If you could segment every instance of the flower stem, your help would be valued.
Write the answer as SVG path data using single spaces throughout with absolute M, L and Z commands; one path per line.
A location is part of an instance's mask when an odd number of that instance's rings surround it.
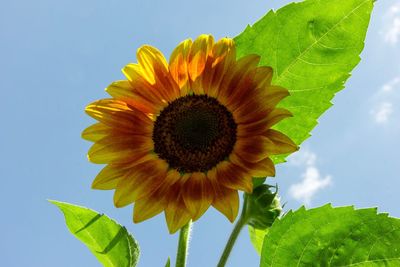
M 184 267 L 186 266 L 186 262 L 189 244 L 190 235 L 192 222 L 190 220 L 186 225 L 181 228 L 179 236 L 178 246 L 176 262 L 176 267 Z
M 243 227 L 246 225 L 247 221 L 246 211 L 247 207 L 247 197 L 245 196 L 244 198 L 242 211 L 240 216 L 234 227 L 226 244 L 223 252 L 218 263 L 217 267 L 224 267 L 229 257 L 233 247 Z

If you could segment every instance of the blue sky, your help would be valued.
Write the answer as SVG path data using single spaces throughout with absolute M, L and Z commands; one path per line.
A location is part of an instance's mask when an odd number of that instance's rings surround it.
M 233 37 L 240 33 L 248 23 L 255 23 L 268 9 L 281 7 L 290 1 L 230 0 L 185 1 L 181 0 L 121 0 L 53 1 L 47 0 L 27 1 L 2 1 L 0 12 L 0 65 L 1 93 L 6 99 L 0 106 L 1 129 L 0 134 L 0 172 L 2 184 L 0 188 L 1 218 L 0 250 L 2 266 L 13 267 L 27 266 L 52 267 L 100 266 L 85 247 L 67 231 L 62 214 L 45 199 L 55 199 L 87 206 L 108 215 L 127 227 L 140 243 L 142 253 L 139 266 L 163 266 L 168 256 L 175 257 L 177 235 L 168 235 L 163 215 L 135 226 L 131 221 L 132 208 L 117 209 L 112 206 L 112 191 L 95 191 L 90 189 L 91 181 L 102 166 L 87 163 L 86 154 L 90 144 L 80 138 L 81 131 L 93 121 L 82 112 L 87 103 L 106 96 L 103 89 L 113 81 L 123 78 L 120 69 L 129 62 L 135 62 L 135 50 L 144 43 L 152 44 L 168 55 L 181 40 L 204 33 L 211 33 L 218 38 L 225 36 Z M 380 211 L 399 217 L 400 159 L 398 151 L 400 147 L 400 21 L 400 3 L 394 0 L 377 1 L 361 62 L 349 80 L 345 90 L 336 95 L 333 107 L 321 117 L 312 137 L 303 144 L 300 152 L 278 167 L 277 177 L 272 183 L 279 182 L 283 202 L 287 203 L 286 207 L 295 209 L 304 203 L 310 208 L 330 202 L 336 206 L 353 204 L 357 207 L 378 206 Z M 222 215 L 211 209 L 194 226 L 188 266 L 215 266 L 232 226 Z M 228 266 L 258 266 L 258 258 L 244 230 L 234 250 Z

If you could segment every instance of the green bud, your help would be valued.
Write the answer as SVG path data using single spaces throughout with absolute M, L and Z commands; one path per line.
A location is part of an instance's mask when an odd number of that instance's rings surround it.
M 254 189 L 252 194 L 244 194 L 247 201 L 245 215 L 246 220 L 247 224 L 257 229 L 265 229 L 270 227 L 278 216 L 282 213 L 282 208 L 277 192 L 278 192 L 277 187 L 268 185 L 266 184 L 262 184 Z M 277 189 L 273 194 L 270 189 L 273 187 Z

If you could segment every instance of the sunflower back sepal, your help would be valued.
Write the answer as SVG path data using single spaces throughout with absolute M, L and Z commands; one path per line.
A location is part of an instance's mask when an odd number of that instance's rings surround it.
M 247 224 L 257 229 L 265 229 L 269 228 L 282 212 L 282 208 L 278 194 L 277 187 L 265 184 L 261 184 L 255 188 L 252 194 L 245 194 L 246 202 L 247 203 L 246 208 L 245 215 Z M 276 188 L 275 193 L 270 190 L 271 188 Z

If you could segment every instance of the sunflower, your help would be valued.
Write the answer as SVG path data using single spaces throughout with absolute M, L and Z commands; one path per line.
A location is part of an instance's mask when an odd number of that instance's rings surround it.
M 99 164 L 107 164 L 95 178 L 92 188 L 106 190 L 115 189 L 114 203 L 117 208 L 134 203 L 133 221 L 137 223 L 150 218 L 164 211 L 170 234 L 175 232 L 191 220 L 197 220 L 211 205 L 233 222 L 237 216 L 239 203 L 238 190 L 251 193 L 253 189 L 252 177 L 275 176 L 275 167 L 269 156 L 296 151 L 298 147 L 286 136 L 270 127 L 292 114 L 286 110 L 275 106 L 289 94 L 285 88 L 271 85 L 273 72 L 270 67 L 258 66 L 260 56 L 248 55 L 236 60 L 235 44 L 231 38 L 223 38 L 216 42 L 211 35 L 201 35 L 193 42 L 189 39 L 182 42 L 175 48 L 168 63 L 160 51 L 149 45 L 142 46 L 137 52 L 137 64 L 127 64 L 122 71 L 128 79 L 114 82 L 105 89 L 111 98 L 96 101 L 86 106 L 86 113 L 99 121 L 83 131 L 82 137 L 94 143 L 88 152 L 89 161 Z

